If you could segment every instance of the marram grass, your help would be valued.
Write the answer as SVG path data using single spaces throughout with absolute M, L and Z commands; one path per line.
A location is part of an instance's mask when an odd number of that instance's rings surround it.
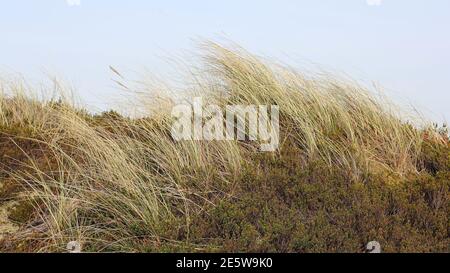
M 280 148 L 276 152 L 261 153 L 254 144 L 244 141 L 174 141 L 170 133 L 172 121 L 169 109 L 184 98 L 160 94 L 149 96 L 150 100 L 140 99 L 140 108 L 151 114 L 128 118 L 113 111 L 94 115 L 70 103 L 70 96 L 62 96 L 57 100 L 39 98 L 39 92 L 21 81 L 1 81 L 0 86 L 0 202 L 3 217 L 0 221 L 0 251 L 29 252 L 64 252 L 68 242 L 76 240 L 82 244 L 84 251 L 170 252 L 174 251 L 361 252 L 368 241 L 377 240 L 389 252 L 450 252 L 449 225 L 450 147 L 446 128 L 419 125 L 403 116 L 396 106 L 355 83 L 329 76 L 304 75 L 292 69 L 262 61 L 241 49 L 232 49 L 208 42 L 203 58 L 204 66 L 191 75 L 193 84 L 184 94 L 202 96 L 205 101 L 219 105 L 278 105 L 280 110 Z M 58 93 L 65 93 L 62 86 L 55 83 Z

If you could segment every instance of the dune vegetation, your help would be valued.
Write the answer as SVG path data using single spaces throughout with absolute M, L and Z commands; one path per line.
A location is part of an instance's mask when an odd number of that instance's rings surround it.
M 80 241 L 84 251 L 99 252 L 363 252 L 368 241 L 378 240 L 386 252 L 449 252 L 450 174 L 450 146 L 447 128 L 421 122 L 414 116 L 406 116 L 391 102 L 355 82 L 328 75 L 305 75 L 291 68 L 264 61 L 240 49 L 231 49 L 210 42 L 205 48 L 202 68 L 191 73 L 192 80 L 185 93 L 145 89 L 139 90 L 139 110 L 147 114 L 130 116 L 113 111 L 94 114 L 73 104 L 60 85 L 55 84 L 58 97 L 47 99 L 36 96 L 40 91 L 22 81 L 1 80 L 0 88 L 0 252 L 65 252 L 68 241 Z M 216 105 L 278 105 L 280 110 L 280 146 L 276 152 L 260 152 L 258 143 L 247 141 L 175 141 L 170 134 L 172 121 L 171 110 L 174 105 L 194 95 Z M 124 89 L 128 88 L 118 71 L 114 71 Z

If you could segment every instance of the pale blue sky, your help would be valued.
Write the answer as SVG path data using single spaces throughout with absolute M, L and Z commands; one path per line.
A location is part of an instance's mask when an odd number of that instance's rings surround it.
M 105 107 L 100 102 L 115 92 L 107 65 L 139 71 L 145 66 L 151 70 L 162 71 L 167 70 L 168 64 L 161 60 L 161 56 L 179 55 L 184 51 L 196 48 L 192 38 L 229 39 L 258 54 L 280 59 L 291 64 L 318 63 L 324 68 L 345 72 L 357 79 L 376 81 L 388 89 L 394 98 L 413 103 L 438 120 L 450 119 L 450 0 L 385 0 L 378 6 L 367 5 L 367 0 L 226 0 L 219 1 L 181 0 L 81 0 L 80 6 L 69 6 L 65 0 L 0 0 L 0 72 L 20 72 L 35 78 L 43 76 L 42 71 L 56 72 L 70 80 L 78 87 L 82 98 L 89 104 L 99 107 Z

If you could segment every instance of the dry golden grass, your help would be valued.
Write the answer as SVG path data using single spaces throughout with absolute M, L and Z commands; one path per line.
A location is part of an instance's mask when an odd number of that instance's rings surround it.
M 18 126 L 32 128 L 37 142 L 49 149 L 53 159 L 50 172 L 42 170 L 31 155 L 25 169 L 11 173 L 12 177 L 26 187 L 28 197 L 35 206 L 39 226 L 37 251 L 64 251 L 66 243 L 76 239 L 96 251 L 115 249 L 126 251 L 136 251 L 128 242 L 134 238 L 145 238 L 156 243 L 166 240 L 161 235 L 162 224 L 174 220 L 184 222 L 188 228 L 191 216 L 224 196 L 224 192 L 232 193 L 233 184 L 248 153 L 254 152 L 253 146 L 235 141 L 211 142 L 190 141 L 176 142 L 170 136 L 171 117 L 169 108 L 179 99 L 158 95 L 164 106 L 155 111 L 154 101 L 139 101 L 152 115 L 140 118 L 104 117 L 99 120 L 73 106 L 65 98 L 57 103 L 31 96 L 35 91 L 21 82 L 3 82 L 0 88 L 0 123 L 2 127 Z M 329 77 L 307 77 L 291 69 L 265 63 L 241 49 L 233 50 L 208 42 L 203 70 L 193 74 L 196 94 L 202 94 L 205 101 L 221 105 L 237 104 L 276 105 L 280 106 L 282 139 L 292 138 L 302 150 L 299 159 L 314 160 L 321 159 L 332 168 L 345 168 L 357 180 L 369 173 L 387 169 L 401 175 L 415 171 L 423 136 L 416 126 L 406 124 L 395 108 L 359 85 Z M 25 237 L 32 229 L 25 227 L 22 231 Z M 189 241 L 189 227 L 185 236 Z

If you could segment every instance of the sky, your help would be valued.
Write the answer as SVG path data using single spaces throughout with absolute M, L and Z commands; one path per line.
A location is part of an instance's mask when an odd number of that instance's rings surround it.
M 204 39 L 233 41 L 253 53 L 282 61 L 300 69 L 311 64 L 317 65 L 326 70 L 343 72 L 358 80 L 378 83 L 396 101 L 415 105 L 426 115 L 437 121 L 449 121 L 450 114 L 450 0 L 285 0 L 224 0 L 220 1 L 194 0 L 38 0 L 0 0 L 0 73 L 21 73 L 30 78 L 38 78 L 50 74 L 62 76 L 73 84 L 86 105 L 98 109 L 105 109 L 111 106 L 105 103 L 117 90 L 111 79 L 110 65 L 123 71 L 139 71 L 145 69 L 158 72 L 171 70 L 166 58 L 178 56 L 195 49 L 198 42 Z

